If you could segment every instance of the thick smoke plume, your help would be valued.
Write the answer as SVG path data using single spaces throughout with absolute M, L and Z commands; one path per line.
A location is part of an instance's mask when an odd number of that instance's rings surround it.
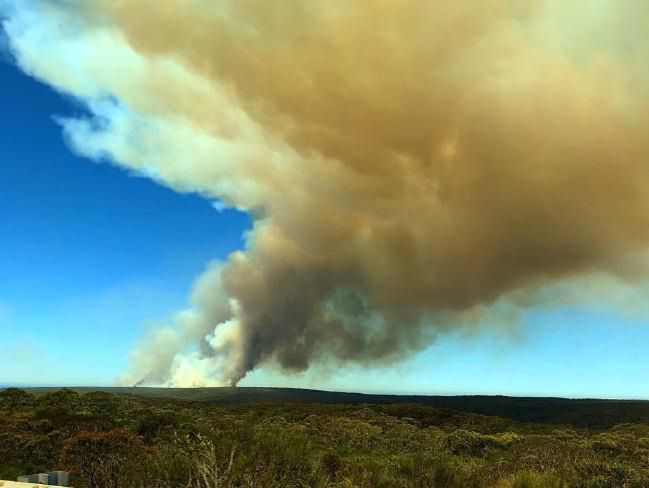
M 255 221 L 244 250 L 211 267 L 197 282 L 189 309 L 179 312 L 170 325 L 153 332 L 133 354 L 134 367 L 127 379 L 190 385 L 213 381 L 236 383 L 260 364 L 272 361 L 288 371 L 300 371 L 325 358 L 359 362 L 393 361 L 426 347 L 438 331 L 465 322 L 497 302 L 511 299 L 524 306 L 540 290 L 562 281 L 604 274 L 632 280 L 647 277 L 641 257 L 649 244 L 649 39 L 646 35 L 649 6 L 630 0 L 583 2 L 485 0 L 417 0 L 354 2 L 347 0 L 163 0 L 21 1 L 4 3 L 5 29 L 13 53 L 24 70 L 87 103 L 91 116 L 60 121 L 73 148 L 86 156 L 108 160 L 181 191 L 197 192 L 251 213 Z

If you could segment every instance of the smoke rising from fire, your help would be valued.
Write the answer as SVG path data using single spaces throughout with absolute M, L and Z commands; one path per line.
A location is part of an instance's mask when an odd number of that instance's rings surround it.
M 649 245 L 649 107 L 646 22 L 649 8 L 632 1 L 571 2 L 487 0 L 424 1 L 256 0 L 65 1 L 27 0 L 1 3 L 10 47 L 22 69 L 86 103 L 90 116 L 60 121 L 72 148 L 89 157 L 108 160 L 183 192 L 197 192 L 252 214 L 254 222 L 245 249 L 212 266 L 197 280 L 189 307 L 172 318 L 170 325 L 153 331 L 133 354 L 133 368 L 124 381 L 143 379 L 151 383 L 200 384 L 209 381 L 235 383 L 261 364 L 273 362 L 288 371 L 301 371 L 326 358 L 365 363 L 394 361 L 425 348 L 439 331 L 470 322 L 498 302 L 524 306 L 541 297 L 549 303 L 559 298 L 543 291 L 563 282 L 604 274 L 630 281 L 647 277 L 643 254 Z

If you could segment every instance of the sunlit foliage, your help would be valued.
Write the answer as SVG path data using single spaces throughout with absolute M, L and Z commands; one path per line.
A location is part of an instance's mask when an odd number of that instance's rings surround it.
M 71 470 L 76 488 L 146 488 L 311 487 L 510 487 L 649 487 L 649 424 L 623 422 L 608 428 L 569 424 L 531 423 L 419 405 L 248 404 L 235 406 L 94 392 L 81 395 L 70 389 L 36 395 L 15 389 L 0 391 L 0 479 L 10 479 L 25 473 L 59 468 Z

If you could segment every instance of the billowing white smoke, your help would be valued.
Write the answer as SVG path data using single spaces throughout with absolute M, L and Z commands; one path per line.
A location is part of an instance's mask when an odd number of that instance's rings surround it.
M 188 309 L 175 314 L 168 327 L 155 330 L 133 354 L 133 368 L 123 380 L 182 384 L 235 383 L 258 365 L 271 361 L 288 370 L 299 371 L 324 358 L 362 362 L 394 361 L 427 346 L 434 335 L 445 328 L 473 323 L 483 313 L 511 310 L 540 300 L 555 302 L 562 282 L 607 275 L 623 279 L 647 277 L 642 256 L 649 243 L 649 106 L 646 22 L 649 9 L 629 0 L 590 2 L 437 0 L 350 2 L 346 0 L 225 0 L 93 1 L 6 0 L 0 4 L 10 48 L 24 70 L 87 104 L 89 118 L 60 120 L 71 147 L 85 156 L 108 160 L 182 192 L 195 192 L 251 213 L 255 221 L 244 251 L 233 253 L 224 264 L 211 266 L 197 282 Z

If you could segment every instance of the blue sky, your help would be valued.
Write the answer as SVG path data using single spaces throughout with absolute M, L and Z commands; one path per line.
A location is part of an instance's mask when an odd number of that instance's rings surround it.
M 66 145 L 53 116 L 76 114 L 82 109 L 71 100 L 26 76 L 6 60 L 0 64 L 0 142 L 2 157 L 0 168 L 0 351 L 11 360 L 0 362 L 0 383 L 23 383 L 110 384 L 125 367 L 127 353 L 148 322 L 166 319 L 168 313 L 184 304 L 193 279 L 211 259 L 224 258 L 228 252 L 242 247 L 242 234 L 249 226 L 248 216 L 233 210 L 217 212 L 208 201 L 196 195 L 182 195 L 141 177 L 135 177 L 109 164 L 96 163 L 75 156 Z
M 55 117 L 84 115 L 84 107 L 20 72 L 8 58 L 0 63 L 0 353 L 0 384 L 108 385 L 127 368 L 128 355 L 145 331 L 167 320 L 170 314 L 184 306 L 193 281 L 211 260 L 224 260 L 229 253 L 244 247 L 242 235 L 250 226 L 249 216 L 234 210 L 217 211 L 211 202 L 194 194 L 180 193 L 106 163 L 97 163 L 75 155 L 65 142 Z M 441 334 L 431 346 L 403 362 L 386 367 L 319 365 L 308 373 L 285 376 L 267 366 L 252 372 L 242 385 L 268 385 L 395 393 L 546 395 L 578 397 L 649 398 L 649 389 L 645 380 L 649 375 L 649 319 L 639 311 L 627 314 L 585 304 L 580 307 L 526 310 L 520 328 L 508 334 L 501 328 L 484 328 L 472 334 L 460 332 Z

